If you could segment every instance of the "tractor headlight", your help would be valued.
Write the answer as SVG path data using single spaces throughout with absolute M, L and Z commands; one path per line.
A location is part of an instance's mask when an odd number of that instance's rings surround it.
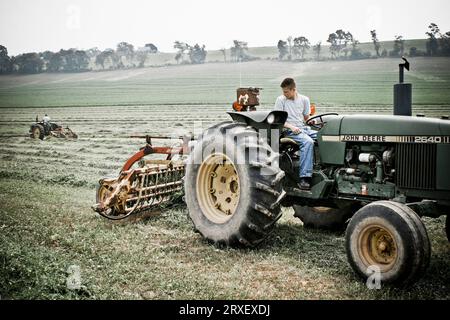
M 273 124 L 275 121 L 275 115 L 273 114 L 269 114 L 269 115 L 266 120 L 268 124 Z

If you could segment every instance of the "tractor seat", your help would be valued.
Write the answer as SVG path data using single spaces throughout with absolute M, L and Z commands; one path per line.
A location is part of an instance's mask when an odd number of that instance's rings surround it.
M 280 145 L 283 146 L 284 146 L 295 152 L 296 150 L 297 152 L 300 148 L 299 144 L 294 140 L 292 138 L 286 137 L 282 137 L 280 140 Z
M 299 145 L 296 141 L 291 138 L 284 136 L 282 136 L 280 140 L 280 145 L 283 145 L 292 147 L 295 150 L 293 151 L 297 151 L 300 149 Z M 313 139 L 315 147 L 316 146 L 318 146 L 318 144 L 317 139 Z
M 285 144 L 298 145 L 296 141 L 291 138 L 288 137 L 284 137 L 280 139 L 280 143 L 283 144 Z

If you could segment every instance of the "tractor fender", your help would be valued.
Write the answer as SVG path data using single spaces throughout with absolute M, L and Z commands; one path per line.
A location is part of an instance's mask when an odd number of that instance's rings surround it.
M 288 116 L 288 113 L 284 111 L 273 110 L 271 111 L 260 111 L 238 112 L 226 112 L 230 115 L 234 122 L 243 123 L 247 125 L 258 129 L 273 128 L 283 128 L 285 122 Z

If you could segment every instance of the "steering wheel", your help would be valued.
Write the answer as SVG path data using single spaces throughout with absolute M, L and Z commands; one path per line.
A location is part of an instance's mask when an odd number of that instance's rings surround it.
M 332 115 L 336 116 L 339 114 L 337 113 L 324 113 L 310 118 L 306 121 L 306 125 L 307 125 L 315 129 L 320 130 L 326 123 L 323 119 L 323 117 Z M 314 121 L 317 119 L 321 119 L 320 120 L 319 122 Z

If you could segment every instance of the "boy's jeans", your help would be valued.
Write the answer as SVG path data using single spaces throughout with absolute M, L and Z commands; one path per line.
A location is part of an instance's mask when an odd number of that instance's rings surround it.
M 289 128 L 286 132 L 286 136 L 294 140 L 299 144 L 300 148 L 300 168 L 299 172 L 300 178 L 312 177 L 313 166 L 314 148 L 314 140 L 317 135 L 317 131 L 312 130 L 308 127 L 303 127 L 301 133 L 295 135 Z

